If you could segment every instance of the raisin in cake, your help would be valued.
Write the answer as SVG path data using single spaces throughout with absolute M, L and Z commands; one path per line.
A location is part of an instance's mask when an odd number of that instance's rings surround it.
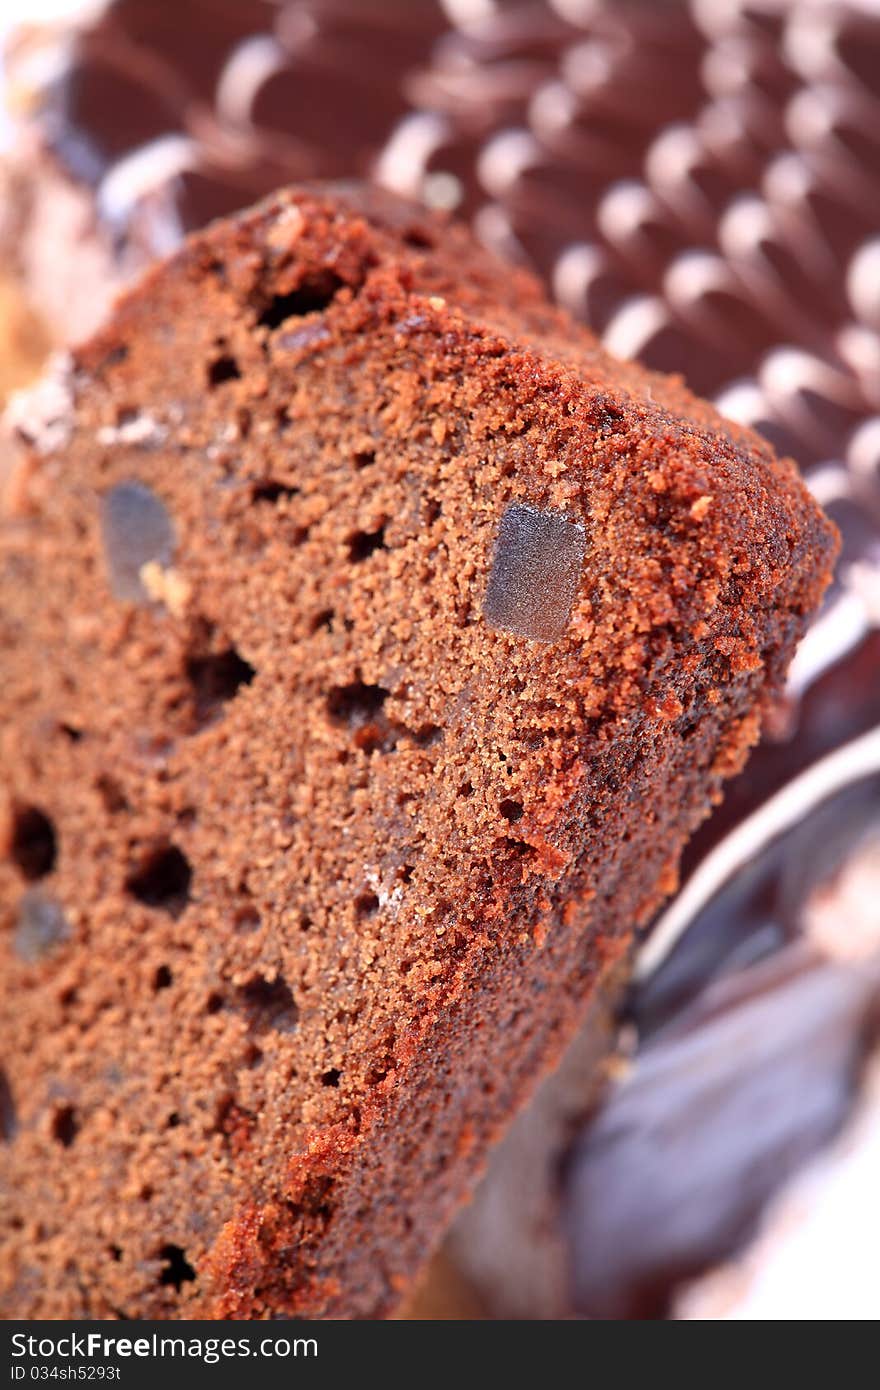
M 0 559 L 3 985 L 2 1308 L 6 1316 L 380 1316 L 391 1312 L 481 1172 L 489 1147 L 570 1038 L 597 986 L 621 969 L 632 934 L 674 887 L 681 848 L 744 758 L 830 572 L 834 533 L 788 463 L 669 380 L 614 361 L 545 302 L 535 282 L 480 252 L 466 233 L 386 200 L 341 191 L 287 191 L 196 236 L 122 301 L 108 325 L 8 413 L 22 451 L 4 475 Z

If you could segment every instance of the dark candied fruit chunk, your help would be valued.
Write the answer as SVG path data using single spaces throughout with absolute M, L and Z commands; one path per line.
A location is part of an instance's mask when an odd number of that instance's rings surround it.
M 13 934 L 13 943 L 17 956 L 28 964 L 33 964 L 41 960 L 69 937 L 69 926 L 61 905 L 55 898 L 37 889 L 30 889 L 21 897 Z
M 117 484 L 104 498 L 102 509 L 102 535 L 108 576 L 113 594 L 118 599 L 138 603 L 147 603 L 149 596 L 141 578 L 142 567 L 151 561 L 165 567 L 171 563 L 175 542 L 174 528 L 164 504 L 148 486 L 136 481 Z
M 586 549 L 585 528 L 558 513 L 541 511 L 528 505 L 515 503 L 508 506 L 501 519 L 483 610 L 484 616 L 490 625 L 536 641 L 553 642 L 561 637 L 568 623 L 577 590 Z

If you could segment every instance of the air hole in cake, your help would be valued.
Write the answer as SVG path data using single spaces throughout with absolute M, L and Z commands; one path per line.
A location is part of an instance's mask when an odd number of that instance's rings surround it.
M 312 634 L 322 630 L 330 631 L 335 614 L 333 609 L 328 608 L 320 611 L 312 618 L 310 626 Z
M 167 1118 L 166 1123 L 166 1129 L 173 1129 L 180 1126 L 181 1118 L 177 1112 L 171 1112 Z
M 213 1123 L 213 1129 L 217 1132 L 222 1133 L 226 1131 L 228 1119 L 236 1104 L 234 1094 L 228 1093 L 221 1096 L 215 1105 Z
M 349 556 L 351 561 L 355 563 L 361 563 L 378 550 L 387 548 L 385 544 L 385 529 L 384 525 L 372 532 L 359 531 L 352 536 L 349 542 Z
M 442 505 L 437 499 L 428 497 L 425 501 L 423 517 L 425 526 L 430 526 L 434 524 L 442 514 Z
M 405 884 L 409 884 L 412 880 L 414 872 L 414 866 L 406 864 L 401 867 L 399 874 L 399 879 Z
M 163 1246 L 158 1252 L 159 1258 L 166 1263 L 160 1274 L 159 1281 L 161 1285 L 172 1286 L 178 1293 L 184 1283 L 195 1281 L 197 1273 L 187 1260 L 183 1249 L 178 1245 L 169 1243 Z
M 237 998 L 255 1028 L 261 1030 L 272 1028 L 282 1032 L 290 1032 L 295 1029 L 299 1016 L 299 1010 L 291 990 L 287 984 L 280 976 L 272 980 L 260 975 L 256 975 L 237 990 Z
M 356 727 L 373 720 L 380 714 L 390 693 L 387 689 L 377 685 L 368 685 L 358 680 L 347 685 L 333 688 L 327 698 L 328 713 L 334 722 Z
M 360 471 L 370 466 L 375 462 L 376 456 L 375 450 L 370 449 L 356 452 L 353 457 L 353 462 L 356 469 Z
M 558 513 L 541 511 L 528 505 L 512 504 L 505 509 L 499 528 L 483 608 L 484 616 L 489 625 L 535 641 L 554 642 L 562 636 L 567 626 L 578 587 L 586 549 L 586 535 L 583 527 Z
M 224 1002 L 223 996 L 218 992 L 212 992 L 206 1001 L 205 1010 L 208 1015 L 213 1015 L 217 1013 L 222 1009 Z
M 372 916 L 379 910 L 380 903 L 378 897 L 374 892 L 361 894 L 355 901 L 355 907 L 356 913 L 359 918 L 364 918 Z
M 239 1103 L 234 1095 L 228 1094 L 220 1099 L 215 1109 L 213 1130 L 222 1136 L 235 1154 L 241 1153 L 249 1144 L 256 1122 L 254 1114 Z
M 173 975 L 168 965 L 163 964 L 156 969 L 153 979 L 153 987 L 156 992 L 169 988 L 173 981 Z
M 426 723 L 410 733 L 414 742 L 419 746 L 425 748 L 435 746 L 443 740 L 444 734 L 442 727 L 431 723 Z
M 321 1075 L 321 1084 L 327 1087 L 338 1088 L 342 1072 L 338 1069 L 332 1068 Z
M 112 777 L 102 774 L 96 780 L 95 786 L 103 802 L 106 811 L 112 815 L 129 809 L 129 804 L 118 782 Z
M 18 957 L 26 963 L 33 964 L 43 959 L 70 936 L 69 926 L 61 904 L 54 898 L 37 889 L 30 889 L 22 896 L 19 906 L 13 936 L 14 949 Z
M 72 1146 L 79 1131 L 79 1123 L 74 1106 L 67 1105 L 59 1108 L 53 1115 L 51 1129 L 53 1139 L 67 1149 Z
M 515 800 L 511 799 L 505 799 L 500 802 L 499 809 L 502 816 L 510 823 L 514 823 L 520 820 L 524 813 L 522 804 Z
M 17 1130 L 17 1113 L 11 1087 L 5 1070 L 0 1067 L 0 1138 L 5 1142 L 11 1141 L 14 1137 Z
M 126 890 L 137 900 L 147 906 L 162 909 L 175 918 L 183 912 L 189 900 L 192 872 L 189 862 L 179 848 L 170 843 L 163 843 L 153 848 L 143 859 L 140 864 L 128 877 L 125 884 Z
M 244 904 L 236 909 L 234 913 L 234 924 L 237 931 L 243 934 L 254 932 L 260 928 L 261 924 L 260 914 L 252 904 Z
M 103 359 L 100 365 L 102 369 L 111 366 L 118 365 L 127 360 L 129 353 L 129 349 L 127 345 L 123 344 L 118 344 L 111 349 Z
M 241 379 L 242 374 L 237 361 L 234 357 L 228 354 L 221 354 L 208 365 L 207 377 L 209 387 L 213 389 L 220 385 L 236 379 Z
M 597 395 L 592 404 L 590 412 L 590 418 L 596 429 L 607 434 L 618 433 L 625 425 L 626 417 L 622 408 L 605 396 Z
M 257 320 L 258 325 L 271 329 L 278 328 L 289 319 L 324 310 L 328 307 L 344 283 L 334 272 L 328 271 L 304 279 L 296 289 L 287 293 L 274 296 L 260 314 Z
M 396 738 L 388 721 L 382 716 L 372 723 L 359 726 L 354 734 L 354 741 L 355 747 L 368 756 L 380 751 L 388 752 L 396 748 Z M 368 784 L 365 779 L 358 784 L 364 787 Z
M 57 855 L 57 840 L 53 824 L 45 812 L 35 805 L 18 805 L 13 808 L 10 857 L 24 878 L 30 881 L 35 881 L 49 874 L 55 866 Z
M 128 602 L 145 603 L 150 599 L 141 577 L 142 568 L 151 561 L 165 568 L 171 564 L 176 540 L 173 526 L 167 510 L 158 496 L 146 484 L 134 480 L 118 484 L 107 493 L 102 502 L 101 525 L 105 565 L 111 590 L 115 598 Z
M 72 743 L 76 743 L 82 740 L 83 734 L 82 730 L 67 722 L 60 721 L 58 725 L 58 730 L 66 739 Z
M 277 503 L 280 499 L 292 498 L 299 495 L 301 490 L 297 487 L 284 484 L 272 479 L 265 479 L 258 482 L 253 483 L 251 487 L 251 498 L 255 502 Z
M 225 703 L 235 697 L 241 687 L 252 682 L 256 673 L 255 669 L 241 657 L 234 647 L 230 647 L 221 652 L 189 657 L 186 664 L 186 674 L 194 693 L 197 718 L 201 724 L 214 717 Z
M 434 241 L 427 232 L 419 228 L 412 228 L 404 233 L 402 239 L 405 244 L 415 249 L 426 250 L 433 249 L 435 244 Z

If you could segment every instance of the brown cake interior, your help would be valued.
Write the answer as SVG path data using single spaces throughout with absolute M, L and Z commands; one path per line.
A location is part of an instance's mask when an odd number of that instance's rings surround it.
M 7 482 L 0 542 L 3 990 L 0 1030 L 4 1070 L 2 1307 L 7 1316 L 376 1315 L 390 1311 L 479 1174 L 489 1145 L 574 1031 L 591 992 L 674 883 L 681 846 L 742 761 L 830 567 L 832 532 L 790 466 L 669 381 L 612 362 L 544 302 L 534 282 L 484 257 L 464 234 L 387 204 L 363 209 L 353 195 L 283 194 L 236 220 L 215 225 L 143 282 L 53 389 L 48 434 L 18 409 L 27 455 Z M 504 521 L 515 507 L 551 521 L 538 547 L 547 593 L 516 630 L 521 578 L 504 612 L 482 604 L 501 567 L 508 580 L 523 553 L 504 551 Z M 584 559 L 573 594 L 554 582 L 565 560 L 547 534 Z

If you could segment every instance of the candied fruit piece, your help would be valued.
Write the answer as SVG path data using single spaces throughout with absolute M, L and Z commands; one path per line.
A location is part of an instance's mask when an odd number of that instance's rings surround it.
M 14 946 L 17 956 L 28 964 L 33 964 L 42 959 L 69 937 L 69 928 L 63 909 L 57 900 L 38 889 L 29 889 L 20 901 L 13 937 Z
M 536 641 L 553 642 L 561 637 L 568 623 L 577 590 L 586 549 L 586 536 L 583 526 L 558 513 L 539 510 L 527 505 L 515 503 L 508 506 L 501 519 L 483 610 L 486 620 L 493 626 Z
M 164 504 L 148 486 L 135 480 L 116 485 L 104 498 L 102 513 L 102 536 L 108 575 L 112 592 L 117 599 L 139 603 L 148 602 L 149 595 L 142 581 L 141 572 L 144 565 L 152 561 L 164 567 L 171 564 L 175 543 L 174 528 Z

